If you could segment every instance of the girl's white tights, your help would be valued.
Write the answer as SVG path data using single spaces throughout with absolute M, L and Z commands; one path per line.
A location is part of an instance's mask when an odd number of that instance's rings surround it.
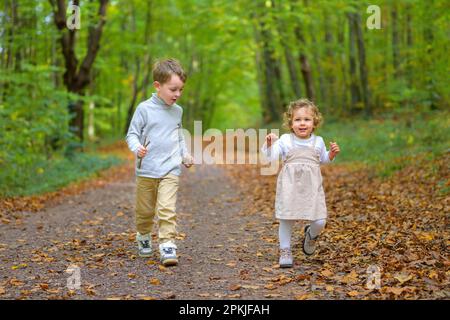
M 291 243 L 292 227 L 296 220 L 287 220 L 279 219 L 279 234 L 280 248 L 291 248 Z M 324 228 L 326 224 L 326 219 L 314 220 L 310 225 L 310 233 L 313 238 L 320 234 Z

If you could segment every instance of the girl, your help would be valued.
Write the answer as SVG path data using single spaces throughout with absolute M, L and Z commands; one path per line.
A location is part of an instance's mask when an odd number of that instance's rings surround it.
M 291 250 L 291 240 L 292 226 L 296 220 L 307 220 L 312 222 L 305 227 L 305 235 L 303 243 L 303 250 L 306 255 L 312 255 L 316 248 L 316 242 L 326 223 L 327 212 L 320 168 L 320 164 L 331 162 L 340 151 L 338 144 L 330 141 L 330 151 L 327 151 L 323 139 L 313 133 L 322 122 L 322 116 L 315 104 L 306 99 L 301 99 L 290 103 L 284 115 L 284 124 L 292 133 L 283 135 L 279 138 L 273 133 L 266 136 L 266 140 L 261 151 L 270 161 L 277 160 L 281 154 L 283 161 L 283 166 L 278 176 L 276 193 L 275 210 L 276 217 L 279 221 L 280 267 L 293 267 L 293 258 Z

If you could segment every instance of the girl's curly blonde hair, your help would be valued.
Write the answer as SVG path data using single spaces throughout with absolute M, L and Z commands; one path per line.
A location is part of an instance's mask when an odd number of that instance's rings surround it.
M 283 115 L 284 120 L 282 125 L 288 130 L 293 132 L 292 125 L 292 120 L 294 112 L 298 109 L 302 108 L 306 108 L 312 111 L 313 115 L 314 127 L 313 131 L 319 127 L 323 122 L 323 118 L 318 108 L 314 103 L 307 99 L 300 99 L 290 103 L 286 111 Z

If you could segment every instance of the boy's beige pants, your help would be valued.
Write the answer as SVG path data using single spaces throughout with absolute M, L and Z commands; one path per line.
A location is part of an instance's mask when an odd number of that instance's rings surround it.
M 159 228 L 159 242 L 163 243 L 170 240 L 174 240 L 177 234 L 176 229 L 176 199 L 178 187 L 179 177 L 173 174 L 169 174 L 162 178 L 151 178 L 138 176 L 136 182 L 137 187 L 136 192 L 136 227 L 138 232 L 142 235 L 149 234 L 152 230 L 155 213 L 157 213 Z

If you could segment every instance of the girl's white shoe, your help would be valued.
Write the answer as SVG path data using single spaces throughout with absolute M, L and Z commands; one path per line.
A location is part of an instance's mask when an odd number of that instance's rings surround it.
M 311 255 L 315 252 L 316 248 L 316 244 L 318 237 L 312 238 L 310 234 L 310 225 L 307 225 L 304 230 L 305 236 L 303 244 L 303 250 L 306 255 Z
M 293 265 L 293 258 L 292 253 L 290 248 L 286 248 L 282 249 L 280 247 L 280 255 L 279 262 L 280 268 L 291 268 Z

